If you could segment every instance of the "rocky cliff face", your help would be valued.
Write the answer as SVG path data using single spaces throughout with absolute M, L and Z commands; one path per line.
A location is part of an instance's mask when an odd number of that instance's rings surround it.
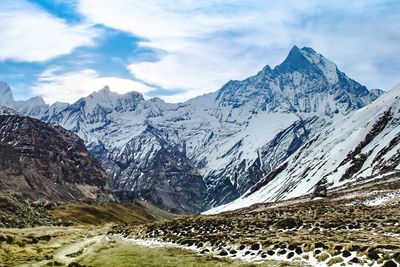
M 400 167 L 400 86 L 398 85 L 371 104 L 338 120 L 334 123 L 315 134 L 313 138 L 308 140 L 291 156 L 261 180 L 240 198 L 226 205 L 214 209 L 208 212 L 213 213 L 245 207 L 260 202 L 271 202 L 293 198 L 312 192 L 313 188 L 321 179 L 326 178 L 331 185 L 331 189 L 335 190 L 344 186 L 360 185 L 377 180 L 383 180 L 398 179 Z
M 79 135 L 110 176 L 111 184 L 114 190 L 123 192 L 127 199 L 142 196 L 151 200 L 157 199 L 167 209 L 195 212 L 203 208 L 229 202 L 240 196 L 289 156 L 325 126 L 370 103 L 382 93 L 378 90 L 370 91 L 338 70 L 336 65 L 311 49 L 293 47 L 286 59 L 273 69 L 267 66 L 256 75 L 242 81 L 230 81 L 217 92 L 195 98 L 181 104 L 169 104 L 159 99 L 144 100 L 142 96 L 136 92 L 120 95 L 114 93 L 107 87 L 67 106 L 57 105 L 26 110 L 18 106 L 23 113 L 67 128 Z
M 0 115 L 0 192 L 15 193 L 29 199 L 34 200 L 42 198 L 54 201 L 75 200 L 81 200 L 86 198 L 95 199 L 98 195 L 102 195 L 107 186 L 108 177 L 97 162 L 92 157 L 87 150 L 82 139 L 59 126 L 50 126 L 43 122 L 32 118 L 16 115 Z
M 158 206 L 173 213 L 183 213 L 199 212 L 209 207 L 205 201 L 207 190 L 203 178 L 199 173 L 191 161 L 177 148 L 166 141 L 163 136 L 163 133 L 149 125 L 140 135 L 130 140 L 119 154 L 102 159 L 103 165 L 108 173 L 112 173 L 116 177 L 122 177 L 118 179 L 112 179 L 112 188 L 120 200 L 130 202 L 136 199 L 141 198 L 149 200 Z M 136 179 L 129 178 L 134 176 Z

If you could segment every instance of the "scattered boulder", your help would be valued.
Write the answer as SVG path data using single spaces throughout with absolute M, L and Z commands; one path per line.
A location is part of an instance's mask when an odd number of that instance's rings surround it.
M 263 258 L 266 258 L 268 254 L 264 252 L 261 254 L 262 259 Z
M 351 256 L 351 252 L 347 250 L 345 250 L 342 252 L 342 256 L 345 257 L 350 257 Z
M 275 253 L 276 252 L 272 250 L 268 250 L 267 253 L 268 255 L 273 256 Z
M 383 265 L 383 267 L 397 267 L 397 264 L 392 260 L 388 260 L 390 261 L 386 261 Z
M 322 242 L 319 242 L 315 243 L 315 248 L 319 248 L 328 249 L 329 247 L 323 243 Z
M 277 253 L 282 255 L 285 254 L 286 254 L 287 250 L 286 252 L 286 249 L 282 249 Z
M 303 253 L 303 251 L 301 247 L 296 247 L 295 251 L 297 255 L 298 254 L 299 255 Z
M 222 256 L 226 256 L 229 254 L 224 250 L 220 251 L 221 252 L 217 255 Z
M 251 245 L 251 250 L 259 250 L 261 246 L 260 245 L 259 243 L 254 243 L 256 244 Z
M 355 257 L 351 259 L 350 262 L 357 264 L 360 264 L 361 262 L 359 258 Z
M 376 252 L 372 250 L 373 251 L 369 251 L 367 255 L 369 259 L 374 260 L 376 261 L 380 259 L 380 257 L 377 252 Z
M 210 252 L 209 249 L 204 249 L 199 253 L 202 254 L 209 253 Z

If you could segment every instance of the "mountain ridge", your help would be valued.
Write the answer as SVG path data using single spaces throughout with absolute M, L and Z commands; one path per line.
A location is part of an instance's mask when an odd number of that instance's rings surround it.
M 370 91 L 338 70 L 335 64 L 329 61 L 311 49 L 293 47 L 285 61 L 273 69 L 267 66 L 257 74 L 242 81 L 229 81 L 218 91 L 191 99 L 183 103 L 170 104 L 158 99 L 145 100 L 142 95 L 134 92 L 122 95 L 115 94 L 106 88 L 79 100 L 73 104 L 65 106 L 39 109 L 32 112 L 23 110 L 25 115 L 29 115 L 53 124 L 57 124 L 71 130 L 79 135 L 109 174 L 112 184 L 126 186 L 117 190 L 127 191 L 135 190 L 131 185 L 145 177 L 150 182 L 158 178 L 150 176 L 152 164 L 161 150 L 165 152 L 171 148 L 175 149 L 176 162 L 188 162 L 188 169 L 193 167 L 202 178 L 204 183 L 196 183 L 200 193 L 206 187 L 208 192 L 197 198 L 196 211 L 229 202 L 240 196 L 278 164 L 285 159 L 320 129 L 355 110 L 368 104 L 378 97 L 381 91 Z M 142 169 L 138 172 L 129 171 L 131 166 L 121 165 L 119 169 L 123 175 L 116 175 L 114 166 L 121 154 L 128 158 L 130 154 L 136 159 L 146 159 Z M 286 129 L 291 129 L 291 133 L 286 131 L 284 142 L 276 142 L 273 151 L 289 151 L 278 156 L 262 152 L 262 148 L 272 141 L 278 135 L 283 135 Z M 182 183 L 190 172 L 186 167 L 161 179 L 168 181 L 170 176 L 177 176 Z M 149 124 L 161 134 L 162 142 L 155 136 L 145 139 Z M 134 148 L 146 140 L 148 146 L 157 149 L 150 153 L 147 149 L 141 151 Z M 263 171 L 261 162 L 276 162 Z M 178 198 L 174 201 L 183 207 L 186 200 Z M 160 170 L 169 168 L 167 160 Z M 332 69 L 336 69 L 337 79 L 331 74 Z M 301 61 L 300 70 L 296 64 L 296 59 Z M 302 133 L 295 126 L 302 125 Z M 184 188 L 183 191 L 188 192 L 195 189 Z M 172 186 L 168 194 L 174 194 Z M 200 203 L 201 198 L 205 198 L 204 203 Z M 315 115 L 320 119 L 312 120 Z M 140 186 L 145 188 L 146 184 Z

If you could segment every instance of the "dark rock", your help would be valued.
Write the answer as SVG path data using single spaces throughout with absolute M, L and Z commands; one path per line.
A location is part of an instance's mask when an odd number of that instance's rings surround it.
M 394 261 L 390 260 L 388 261 L 386 261 L 383 265 L 383 267 L 397 267 L 397 265 Z
M 350 262 L 358 264 L 359 262 L 360 264 L 360 260 L 356 257 L 355 257 L 351 259 Z
M 376 252 L 372 250 L 373 251 L 369 251 L 367 255 L 369 259 L 374 260 L 376 261 L 380 259 L 380 257 L 377 252 Z
M 275 254 L 275 251 L 271 250 L 269 250 L 268 249 L 267 254 L 271 256 Z
M 352 245 L 349 250 L 352 251 L 359 251 L 360 250 L 360 246 L 358 245 Z
M 200 253 L 203 254 L 210 252 L 209 249 L 203 249 L 203 251 L 202 249 Z
M 328 249 L 329 247 L 324 244 L 325 243 L 319 242 L 317 243 L 315 243 L 315 248 L 319 248 Z
M 193 241 L 191 240 L 190 240 L 184 239 L 186 240 L 183 240 L 179 243 L 182 245 L 188 246 L 192 246 L 193 245 Z
M 278 254 L 282 254 L 280 255 L 286 254 L 287 250 L 286 252 L 286 249 L 282 249 L 278 251 Z
M 220 251 L 221 252 L 217 255 L 222 256 L 226 256 L 229 254 L 224 250 Z
M 266 258 L 268 254 L 264 252 L 261 254 L 262 259 L 263 258 Z
M 342 255 L 344 257 L 350 257 L 351 256 L 351 252 L 347 250 L 343 250 Z
M 343 246 L 339 245 L 336 245 L 334 248 L 335 250 L 340 251 L 343 249 Z

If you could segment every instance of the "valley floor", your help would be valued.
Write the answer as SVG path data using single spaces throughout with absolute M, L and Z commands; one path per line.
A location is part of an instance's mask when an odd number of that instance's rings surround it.
M 191 266 L 255 266 L 254 264 L 225 258 L 202 255 L 189 250 L 176 247 L 162 246 L 142 246 L 133 241 L 127 240 L 118 235 L 113 235 L 108 232 L 113 228 L 109 225 L 101 227 L 85 226 L 73 227 L 41 227 L 21 229 L 0 229 L 0 236 L 1 241 L 0 250 L 0 266 L 117 266 L 122 267 L 127 266 L 180 266 L 184 267 Z M 290 264 L 277 261 L 269 261 L 256 266 L 268 267 L 301 266 L 294 264 Z
M 58 220 L 73 219 L 70 226 L 44 226 L 20 229 L 12 228 L 0 228 L 0 266 L 214 266 L 383 266 L 387 267 L 400 266 L 400 180 L 397 176 L 386 179 L 354 185 L 331 192 L 327 198 L 311 200 L 306 198 L 301 198 L 273 204 L 258 204 L 248 208 L 215 215 L 199 215 L 174 217 L 146 203 L 138 203 L 132 206 L 116 204 L 99 206 L 84 204 L 69 204 L 52 209 L 50 213 Z

